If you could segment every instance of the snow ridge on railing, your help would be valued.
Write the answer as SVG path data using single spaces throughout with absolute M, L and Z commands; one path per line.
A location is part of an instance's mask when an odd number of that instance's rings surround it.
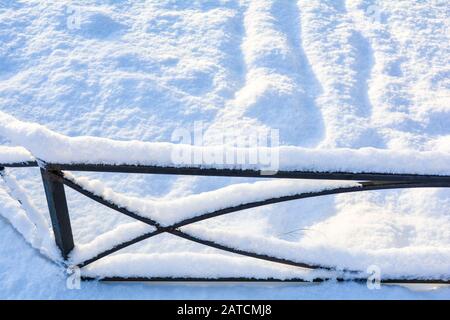
M 375 148 L 322 150 L 296 147 L 278 147 L 275 152 L 279 157 L 279 171 L 272 178 L 366 180 L 357 182 L 335 181 L 275 180 L 233 185 L 221 189 L 170 201 L 143 200 L 116 193 L 98 181 L 75 177 L 65 171 L 85 171 L 203 175 L 212 176 L 262 177 L 257 172 L 263 168 L 254 164 L 227 165 L 212 163 L 195 164 L 174 162 L 174 152 L 210 152 L 224 146 L 204 147 L 134 141 L 121 141 L 92 137 L 68 137 L 54 132 L 40 125 L 22 122 L 0 111 L 0 134 L 21 147 L 0 147 L 0 170 L 10 197 L 18 201 L 27 214 L 19 210 L 7 217 L 34 247 L 44 251 L 55 260 L 59 260 L 50 248 L 48 239 L 54 239 L 61 251 L 66 262 L 75 264 L 85 269 L 87 277 L 116 278 L 121 276 L 142 279 L 146 277 L 144 261 L 150 261 L 146 255 L 109 255 L 140 241 L 165 233 L 227 252 L 277 263 L 290 267 L 300 267 L 315 270 L 315 274 L 288 270 L 273 273 L 280 278 L 298 276 L 309 281 L 318 277 L 327 278 L 356 279 L 362 275 L 364 265 L 375 260 L 382 265 L 387 281 L 448 282 L 450 278 L 446 262 L 450 259 L 450 251 L 445 248 L 421 248 L 418 255 L 412 256 L 402 250 L 368 253 L 342 252 L 334 248 L 307 247 L 282 240 L 242 234 L 231 231 L 219 231 L 191 224 L 238 211 L 293 200 L 341 193 L 406 188 L 450 187 L 450 154 L 441 152 L 423 152 L 380 150 Z M 65 185 L 104 205 L 140 221 L 121 226 L 94 239 L 91 243 L 74 247 L 69 215 L 64 190 Z M 29 167 L 40 166 L 55 237 L 49 237 L 46 223 L 12 177 L 6 175 L 3 167 Z M 111 272 L 113 265 L 124 265 L 129 259 L 137 263 L 131 273 Z M 436 261 L 431 269 L 415 269 L 419 261 Z M 170 278 L 183 277 L 183 273 L 166 274 L 153 269 L 153 278 L 164 275 Z M 269 278 L 268 269 L 256 267 L 256 278 Z M 161 260 L 163 264 L 173 260 L 173 254 L 151 256 L 156 260 Z M 246 270 L 247 264 L 239 261 L 239 267 L 230 274 L 237 276 L 236 270 Z M 387 263 L 396 256 L 401 262 L 394 265 Z M 204 255 L 197 255 L 198 262 L 207 259 Z M 231 261 L 224 257 L 222 263 L 227 266 Z M 353 256 L 363 257 L 362 261 L 354 261 Z M 194 272 L 193 278 L 202 274 Z M 207 279 L 214 274 L 204 274 Z
M 24 148 L 20 147 L 16 147 L 0 146 L 0 167 L 3 163 L 4 165 L 9 164 L 19 164 L 30 163 L 35 161 L 34 157 Z
M 450 175 L 450 153 L 433 151 L 420 152 L 409 150 L 403 150 L 397 151 L 371 148 L 351 149 L 312 149 L 290 146 L 283 146 L 275 148 L 239 148 L 220 146 L 205 147 L 167 143 L 158 143 L 135 141 L 117 141 L 105 138 L 91 137 L 69 137 L 52 131 L 41 125 L 21 121 L 0 111 L 0 135 L 8 139 L 15 144 L 24 147 L 38 159 L 53 164 L 83 164 L 138 165 L 168 167 L 188 167 L 249 170 L 265 170 L 258 164 L 221 164 L 204 162 L 196 163 L 189 157 L 174 160 L 174 154 L 210 154 L 216 152 L 230 153 L 235 154 L 255 151 L 261 149 L 261 153 L 274 152 L 277 156 L 279 163 L 276 169 L 280 171 L 306 171 L 311 172 L 392 173 L 424 174 L 431 175 Z

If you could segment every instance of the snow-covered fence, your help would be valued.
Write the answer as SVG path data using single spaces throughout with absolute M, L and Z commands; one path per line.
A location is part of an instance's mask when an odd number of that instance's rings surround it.
M 168 233 L 204 245 L 232 253 L 287 265 L 311 269 L 326 270 L 344 269 L 346 274 L 360 275 L 360 270 L 345 270 L 344 266 L 328 265 L 299 260 L 301 252 L 288 258 L 278 256 L 275 248 L 248 248 L 243 245 L 246 241 L 232 245 L 222 238 L 217 239 L 210 235 L 203 236 L 194 228 L 194 232 L 181 230 L 181 228 L 204 220 L 242 210 L 282 202 L 333 194 L 390 189 L 438 187 L 450 187 L 450 176 L 382 173 L 369 173 L 281 171 L 271 176 L 274 180 L 261 182 L 262 185 L 243 184 L 220 189 L 209 193 L 209 197 L 215 201 L 208 201 L 208 193 L 201 197 L 188 199 L 188 207 L 194 208 L 182 214 L 170 216 L 170 212 L 186 205 L 186 201 L 176 202 L 164 212 L 156 211 L 161 214 L 152 216 L 148 214 L 148 208 L 142 209 L 142 203 L 134 203 L 134 199 L 128 199 L 87 180 L 74 178 L 68 171 L 112 172 L 148 174 L 166 174 L 268 178 L 256 170 L 218 169 L 207 169 L 184 167 L 170 167 L 131 165 L 79 164 L 54 164 L 29 160 L 28 161 L 3 163 L 2 167 L 40 167 L 56 242 L 64 257 L 72 264 L 84 267 L 109 255 L 136 243 L 163 233 Z M 129 230 L 122 236 L 107 242 L 107 246 L 99 244 L 84 252 L 76 251 L 71 254 L 75 246 L 72 233 L 64 186 L 69 187 L 94 200 L 99 203 L 148 225 L 150 229 L 144 229 L 140 226 Z M 315 179 L 340 180 L 335 182 L 328 181 L 297 184 L 291 180 L 279 181 L 285 179 Z M 385 279 L 385 281 L 435 282 L 439 279 Z M 108 280 L 118 280 L 122 277 L 113 277 Z M 247 280 L 244 278 L 237 278 L 232 280 Z M 242 197 L 248 194 L 248 200 Z M 341 180 L 352 180 L 345 183 Z
M 141 241 L 166 233 L 197 243 L 227 252 L 285 265 L 322 271 L 339 271 L 342 279 L 360 280 L 365 278 L 361 268 L 349 270 L 345 264 L 345 259 L 332 261 L 321 260 L 303 248 L 284 244 L 251 235 L 242 236 L 229 232 L 214 232 L 192 224 L 239 211 L 283 202 L 334 194 L 391 189 L 450 187 L 450 155 L 446 153 L 405 151 L 397 152 L 369 148 L 357 150 L 344 149 L 328 150 L 316 150 L 293 147 L 280 147 L 277 153 L 280 157 L 280 169 L 268 175 L 261 175 L 261 169 L 254 165 L 232 165 L 173 163 L 171 156 L 175 150 L 189 153 L 198 151 L 195 147 L 174 145 L 166 143 L 123 142 L 91 137 L 70 138 L 53 132 L 39 125 L 21 122 L 0 112 L 0 134 L 23 147 L 0 147 L 0 171 L 5 179 L 5 168 L 35 167 L 40 169 L 56 244 L 67 264 L 85 268 L 105 257 Z M 152 174 L 264 178 L 264 181 L 232 185 L 221 189 L 170 201 L 152 201 L 129 197 L 110 190 L 99 182 L 73 176 L 70 172 L 112 172 L 134 174 Z M 66 199 L 65 186 L 70 188 L 107 207 L 139 221 L 137 224 L 130 224 L 99 237 L 89 244 L 76 246 L 73 238 L 70 217 Z M 189 277 L 172 275 L 168 277 L 132 277 L 118 273 L 113 276 L 93 275 L 104 279 L 118 280 L 250 280 L 245 277 Z M 435 282 L 448 283 L 449 279 L 407 276 L 384 278 L 383 282 Z M 325 276 L 319 274 L 317 279 L 322 280 Z M 285 246 L 285 250 L 279 250 L 281 245 Z

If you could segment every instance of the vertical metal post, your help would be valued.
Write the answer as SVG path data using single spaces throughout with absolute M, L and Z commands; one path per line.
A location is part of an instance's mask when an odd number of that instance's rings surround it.
M 41 168 L 41 173 L 51 220 L 56 243 L 63 255 L 64 259 L 67 259 L 70 252 L 74 247 L 74 243 L 68 208 L 63 183 L 60 182 L 56 175 L 59 171 L 51 171 Z

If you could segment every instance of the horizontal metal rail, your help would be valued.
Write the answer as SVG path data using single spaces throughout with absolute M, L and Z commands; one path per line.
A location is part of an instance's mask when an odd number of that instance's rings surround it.
M 53 171 L 61 171 L 65 170 L 70 171 L 93 172 L 114 173 L 158 174 L 169 175 L 186 175 L 203 176 L 226 177 L 263 178 L 307 179 L 322 180 L 369 181 L 434 182 L 450 183 L 450 175 L 434 175 L 414 174 L 394 173 L 372 172 L 326 172 L 304 171 L 278 171 L 273 174 L 266 175 L 262 175 L 261 171 L 255 170 L 225 169 L 193 167 L 172 167 L 136 165 L 119 165 L 97 164 L 55 164 L 42 162 L 46 170 Z M 10 167 L 14 168 L 33 167 L 39 167 L 38 161 L 28 161 L 30 162 L 0 164 L 0 167 Z
M 285 171 L 281 170 L 269 175 L 263 175 L 260 170 L 234 169 L 226 169 L 198 167 L 173 167 L 133 165 L 118 165 L 96 164 L 45 164 L 46 170 L 59 171 L 74 171 L 97 172 L 122 173 L 154 174 L 175 175 L 211 176 L 218 177 L 233 177 L 256 178 L 273 178 L 296 179 L 333 180 L 366 181 L 381 181 L 424 182 L 446 182 L 450 183 L 450 176 L 446 175 L 427 175 L 413 174 L 368 172 L 368 173 L 338 172 L 290 171 Z
M 348 279 L 344 278 L 314 278 L 310 280 L 306 280 L 301 278 L 279 279 L 275 278 L 269 278 L 265 279 L 245 277 L 232 277 L 210 278 L 195 278 L 173 277 L 106 277 L 102 278 L 86 277 L 82 277 L 82 280 L 89 281 L 99 280 L 103 282 L 162 282 L 199 283 L 203 282 L 207 283 L 214 282 L 235 282 L 239 283 L 244 282 L 273 283 L 321 283 L 329 281 L 334 281 L 342 283 L 346 282 L 367 283 L 367 278 L 352 278 Z M 428 284 L 433 285 L 450 285 L 450 280 L 436 279 L 381 279 L 379 283 L 386 284 L 419 284 L 424 285 Z

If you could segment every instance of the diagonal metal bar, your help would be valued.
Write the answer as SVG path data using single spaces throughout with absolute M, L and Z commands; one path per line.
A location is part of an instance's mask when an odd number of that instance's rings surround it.
M 300 193 L 295 195 L 285 196 L 247 203 L 232 207 L 222 209 L 209 213 L 186 219 L 170 226 L 172 228 L 178 228 L 197 222 L 227 214 L 235 212 L 254 208 L 263 206 L 296 200 L 330 195 L 347 193 L 383 190 L 409 188 L 429 188 L 450 187 L 450 183 L 414 183 L 406 182 L 408 183 L 400 182 L 359 182 L 360 186 L 350 187 L 342 187 L 313 192 Z
M 128 210 L 124 208 L 89 191 L 69 179 L 65 178 L 64 175 L 54 175 L 55 179 L 57 179 L 67 186 L 93 200 L 109 208 L 119 212 L 132 218 L 152 226 L 159 228 L 161 228 L 158 222 L 148 218 L 143 217 Z
M 146 233 L 140 236 L 125 242 L 116 245 L 111 248 L 100 253 L 89 259 L 77 264 L 78 268 L 82 268 L 90 264 L 103 258 L 116 252 L 132 245 L 150 238 L 163 233 L 167 232 L 160 229 L 158 229 L 154 231 L 149 233 Z
M 152 220 L 152 225 L 158 228 L 156 231 L 145 234 L 124 243 L 118 245 L 94 257 L 79 264 L 81 268 L 108 255 L 131 245 L 162 233 L 166 232 L 185 239 L 191 241 L 225 251 L 254 258 L 283 264 L 293 266 L 314 269 L 335 270 L 336 268 L 326 266 L 310 264 L 247 251 L 229 247 L 215 242 L 202 239 L 181 231 L 176 228 L 221 215 L 246 209 L 269 204 L 298 199 L 339 193 L 398 188 L 429 187 L 434 187 L 449 186 L 445 183 L 436 183 L 386 182 L 363 182 L 360 187 L 340 188 L 296 195 L 259 201 L 217 211 L 182 221 L 167 227 L 162 227 L 156 224 Z M 89 197 L 111 208 L 120 212 L 126 211 L 128 216 L 136 215 L 103 198 L 93 194 L 87 190 L 70 180 L 62 176 L 62 182 Z M 359 272 L 351 270 L 342 270 L 346 272 Z M 140 219 L 144 223 L 149 223 Z

